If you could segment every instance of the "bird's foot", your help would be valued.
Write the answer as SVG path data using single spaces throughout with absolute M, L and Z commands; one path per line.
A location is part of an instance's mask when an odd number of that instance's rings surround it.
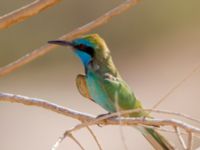
M 98 115 L 96 118 L 97 119 L 111 114 L 111 112 L 109 112 L 107 113 Z
M 107 113 L 98 115 L 96 118 L 97 119 L 101 118 L 102 117 L 107 116 L 113 113 L 109 112 Z M 102 125 L 98 124 L 96 124 L 100 127 L 102 127 Z M 111 117 L 109 118 L 113 118 L 115 117 Z

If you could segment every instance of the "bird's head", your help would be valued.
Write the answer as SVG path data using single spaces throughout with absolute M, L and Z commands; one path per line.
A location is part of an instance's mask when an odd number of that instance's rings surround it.
M 89 35 L 88 35 L 75 39 L 71 41 L 58 40 L 52 41 L 48 41 L 48 43 L 53 44 L 61 45 L 64 46 L 68 46 L 72 47 L 73 50 L 76 55 L 77 56 L 79 57 L 85 67 L 89 64 L 92 60 L 97 59 L 101 61 L 104 61 L 109 53 L 109 51 L 103 39 L 97 34 L 91 34 Z

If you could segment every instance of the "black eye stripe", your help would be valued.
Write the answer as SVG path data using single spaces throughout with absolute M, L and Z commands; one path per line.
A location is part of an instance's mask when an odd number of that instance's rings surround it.
M 80 45 L 76 45 L 75 48 L 87 53 L 88 54 L 93 57 L 94 55 L 94 49 L 92 47 L 81 44 Z
M 77 46 L 79 47 L 78 48 L 82 50 L 83 50 L 87 49 L 87 46 L 86 46 L 82 44 L 81 44 Z

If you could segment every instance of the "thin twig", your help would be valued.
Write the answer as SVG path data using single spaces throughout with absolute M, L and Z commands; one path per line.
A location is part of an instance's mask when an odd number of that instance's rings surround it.
M 81 123 L 77 125 L 70 129 L 66 131 L 65 132 L 56 142 L 52 147 L 52 150 L 56 150 L 61 143 L 65 138 L 71 134 L 72 134 L 72 132 L 78 129 L 81 129 L 79 128 L 81 125 L 81 128 L 83 123 Z M 83 126 L 86 127 L 88 126 Z
M 181 113 L 177 112 L 172 112 L 165 110 L 159 110 L 153 109 L 155 110 L 151 109 L 136 109 L 132 110 L 127 110 L 119 111 L 119 110 L 115 113 L 110 114 L 112 118 L 113 117 L 118 116 L 119 118 L 119 114 L 123 116 L 126 115 L 127 117 L 127 114 L 135 113 L 144 112 L 152 112 L 162 114 L 168 115 L 172 115 L 178 117 L 179 117 L 190 120 L 191 121 L 195 122 L 200 124 L 200 120 L 194 118 L 186 114 Z
M 128 150 L 128 146 L 127 146 L 124 134 L 123 129 L 121 125 L 119 125 L 119 130 L 121 139 L 123 144 L 124 150 Z M 119 98 L 118 93 L 116 89 L 115 94 L 115 107 L 117 111 L 117 117 L 120 117 L 118 118 L 122 117 L 120 113 L 119 101 L 118 96 Z M 121 121 L 120 122 L 121 124 Z
M 163 101 L 164 103 L 164 99 L 165 101 L 167 97 L 168 97 L 177 89 L 190 78 L 191 78 L 193 74 L 200 70 L 200 64 L 197 65 L 197 66 L 193 68 L 191 72 L 188 73 L 190 74 L 188 74 L 181 80 L 176 84 L 175 83 L 174 87 L 171 88 L 164 96 L 160 98 L 156 104 L 152 107 L 153 110 L 157 108 Z M 147 113 L 149 114 L 152 112 Z
M 192 150 L 193 137 L 192 134 L 194 134 L 190 131 L 188 131 L 188 143 L 187 150 Z
M 66 131 L 65 132 L 62 137 L 60 137 L 56 143 L 59 143 L 60 145 L 61 141 L 63 141 L 66 137 L 66 135 L 73 132 L 77 130 L 80 130 L 81 128 L 88 127 L 87 125 L 80 124 L 76 126 L 71 129 L 70 129 Z M 162 127 L 153 126 L 139 125 L 141 126 L 151 128 L 157 130 L 159 130 L 165 132 L 176 133 L 176 131 L 167 129 Z M 101 117 L 99 121 L 106 117 L 106 118 L 110 116 L 104 116 L 102 119 Z M 189 135 L 187 133 L 183 132 L 180 133 L 182 134 Z M 119 122 L 119 126 L 120 124 L 122 122 Z M 95 124 L 97 123 L 92 122 Z M 54 145 L 59 145 L 57 144 L 56 144 Z
M 170 133 L 174 133 L 173 134 L 177 132 L 174 130 L 169 129 L 164 126 L 159 126 L 161 127 L 157 126 L 153 126 L 139 125 L 147 128 L 149 128 L 157 130 L 164 132 Z M 188 133 L 186 132 L 181 131 L 183 132 L 181 132 L 180 130 L 180 134 L 186 135 L 187 137 Z M 197 135 L 196 133 L 194 136 L 193 134 L 194 137 L 200 139 L 200 134 Z
M 191 121 L 198 123 L 200 123 L 200 120 L 194 118 L 186 114 L 181 113 L 177 112 L 172 112 L 164 110 L 150 109 L 143 109 L 143 111 L 147 111 L 157 113 L 164 114 L 168 115 L 166 114 L 175 116 L 190 120 Z
M 173 134 L 176 133 L 174 130 L 169 129 L 166 127 L 161 127 L 157 126 L 159 127 L 155 126 L 152 126 L 140 125 L 141 126 L 148 128 L 147 127 L 152 129 L 162 131 L 162 132 L 173 133 Z M 186 135 L 188 133 L 182 133 Z
M 187 148 L 187 147 L 184 140 L 182 136 L 179 128 L 178 127 L 174 127 L 176 134 L 180 143 L 184 150 L 188 149 Z
M 11 12 L 0 17 L 0 30 L 6 28 L 10 27 L 10 26 L 23 21 L 33 16 L 50 7 L 54 5 L 60 1 L 61 0 L 35 0 L 35 1 L 29 4 Z
M 64 35 L 59 38 L 61 40 L 71 40 L 83 34 L 85 34 L 94 29 L 108 22 L 111 18 L 120 14 L 127 10 L 133 6 L 137 4 L 138 4 L 139 0 L 128 0 L 126 1 L 120 5 L 104 14 L 95 20 L 92 21 L 87 24 L 76 29 L 71 32 Z M 22 57 L 14 62 L 11 63 L 1 68 L 0 69 L 0 77 L 9 73 L 10 73 L 24 65 L 32 61 L 37 58 L 46 54 L 52 50 L 53 49 L 57 47 L 56 45 L 45 44 L 45 45 L 37 49 L 36 49 Z
M 92 136 L 96 143 L 99 149 L 99 150 L 103 150 L 103 149 L 100 144 L 96 136 L 90 127 L 86 126 L 88 127 L 86 127 Z
M 56 142 L 51 148 L 51 150 L 56 150 L 59 146 L 61 144 L 62 140 L 60 137 Z
M 126 145 L 126 140 L 124 134 L 122 126 L 123 127 L 122 125 L 119 125 L 120 136 L 123 144 L 124 150 L 128 150 L 129 149 L 127 143 Z
M 66 137 L 70 137 L 82 150 L 86 150 L 84 148 L 77 139 L 73 136 L 71 132 L 66 131 L 56 142 L 52 147 L 51 150 L 56 150 L 62 142 Z
M 80 143 L 72 134 L 68 134 L 68 137 L 70 137 L 82 150 L 86 150 L 84 148 Z

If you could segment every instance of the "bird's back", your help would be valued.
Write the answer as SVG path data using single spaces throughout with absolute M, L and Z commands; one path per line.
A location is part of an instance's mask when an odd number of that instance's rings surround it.
M 93 100 L 100 105 L 105 109 L 110 112 L 114 112 L 118 110 L 116 109 L 123 110 L 132 109 L 140 107 L 140 106 L 135 97 L 131 89 L 127 84 L 121 77 L 114 64 L 111 56 L 107 56 L 107 60 L 105 58 L 103 63 L 98 60 L 93 60 L 89 66 L 88 65 L 86 76 L 86 81 L 89 92 Z

